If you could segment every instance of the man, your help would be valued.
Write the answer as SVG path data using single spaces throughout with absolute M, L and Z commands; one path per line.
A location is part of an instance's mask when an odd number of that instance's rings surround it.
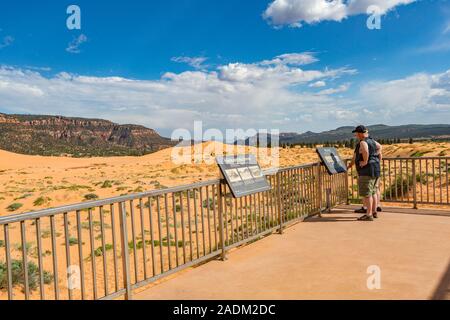
M 382 158 L 382 146 L 370 137 L 367 128 L 361 125 L 356 128 L 353 132 L 359 141 L 356 147 L 353 159 L 349 165 L 348 170 L 355 164 L 358 172 L 358 187 L 360 196 L 363 198 L 363 204 L 367 209 L 367 213 L 358 219 L 360 221 L 373 221 L 374 218 L 378 218 L 377 212 L 377 208 L 379 204 L 379 181 L 381 173 L 381 169 L 380 162 Z
M 381 204 L 381 192 L 379 186 L 377 189 L 377 201 L 378 199 L 377 208 L 377 212 L 374 217 L 377 217 L 377 213 L 383 211 Z M 356 213 L 366 214 L 367 213 L 367 209 L 363 206 L 362 208 L 355 210 L 355 214 Z M 380 164 L 382 161 L 382 156 L 381 154 L 377 155 L 379 156 Z

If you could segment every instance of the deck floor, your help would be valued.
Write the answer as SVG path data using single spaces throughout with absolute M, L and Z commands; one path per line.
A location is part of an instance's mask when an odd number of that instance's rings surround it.
M 274 234 L 257 242 L 230 252 L 227 261 L 213 261 L 198 267 L 187 270 L 153 287 L 135 295 L 134 299 L 166 300 L 241 299 L 245 300 L 254 299 L 410 299 L 450 299 L 450 212 L 440 212 L 389 208 L 376 222 L 355 222 L 356 215 L 346 206 L 322 217 L 315 217 L 286 229 L 283 235 Z M 368 290 L 367 283 L 369 266 L 378 266 L 381 271 L 381 289 Z

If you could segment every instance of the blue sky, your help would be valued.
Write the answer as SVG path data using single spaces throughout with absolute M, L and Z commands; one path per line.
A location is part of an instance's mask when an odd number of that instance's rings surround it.
M 144 1 L 138 0 L 42 1 L 34 2 L 18 0 L 0 3 L 0 112 L 46 114 L 105 118 L 121 123 L 138 123 L 157 129 L 167 136 L 176 128 L 192 128 L 194 121 L 202 120 L 206 128 L 262 128 L 302 132 L 309 130 L 320 131 L 344 125 L 384 123 L 389 124 L 422 123 L 448 123 L 450 113 L 450 2 L 421 0 L 334 0 L 331 7 L 325 0 L 234 0 L 222 1 L 186 0 Z M 73 3 L 81 8 L 81 30 L 68 30 L 66 26 L 66 9 Z M 369 5 L 377 5 L 381 14 L 381 30 L 369 30 L 366 25 L 368 17 L 366 10 Z

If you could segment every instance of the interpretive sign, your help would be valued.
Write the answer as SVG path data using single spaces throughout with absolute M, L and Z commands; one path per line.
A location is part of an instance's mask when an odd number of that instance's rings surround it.
M 317 148 L 317 152 L 319 156 L 324 164 L 329 174 L 332 175 L 347 172 L 346 164 L 344 162 L 340 156 L 336 148 Z
M 222 174 L 230 188 L 232 193 L 235 198 L 238 198 L 257 193 L 271 190 L 271 187 L 256 160 L 256 157 L 252 155 L 241 155 L 237 156 L 228 156 L 224 157 L 220 156 L 216 158 L 217 164 L 218 164 Z

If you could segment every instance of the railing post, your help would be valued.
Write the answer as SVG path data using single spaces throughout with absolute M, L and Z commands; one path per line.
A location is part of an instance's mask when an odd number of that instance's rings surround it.
M 346 171 L 344 175 L 345 175 L 345 179 L 344 183 L 346 195 L 346 205 L 350 205 L 350 198 L 349 193 L 350 195 L 349 182 L 349 176 L 351 176 L 351 172 L 349 175 L 349 171 Z M 348 167 L 348 161 L 347 159 L 346 164 Z
M 131 278 L 130 273 L 129 249 L 128 246 L 128 237 L 127 222 L 126 207 L 124 202 L 119 203 L 120 226 L 120 230 L 122 251 L 123 275 L 124 285 L 126 292 L 125 296 L 125 300 L 132 300 Z
M 322 180 L 321 167 L 321 163 L 319 163 L 317 167 L 317 180 L 318 178 L 317 187 L 317 195 L 318 199 L 317 200 L 317 204 L 319 211 L 319 217 L 322 217 L 322 203 L 323 199 L 322 198 Z
M 412 159 L 412 175 L 413 193 L 413 207 L 414 209 L 418 209 L 417 198 L 417 192 L 416 185 L 417 181 L 416 174 L 416 166 L 415 159 Z
M 279 234 L 283 234 L 283 208 L 282 193 L 281 191 L 282 187 L 281 183 L 282 179 L 280 179 L 280 177 L 281 173 L 279 171 L 276 175 L 277 187 L 277 204 L 278 210 L 279 230 Z
M 326 208 L 328 213 L 331 213 L 331 209 L 332 205 L 331 204 L 331 194 L 332 190 L 331 188 L 327 188 L 326 191 Z
M 219 233 L 221 249 L 222 250 L 221 254 L 221 258 L 222 262 L 227 260 L 226 253 L 226 249 L 224 227 L 223 207 L 224 195 L 223 191 L 224 183 L 222 179 L 218 187 L 218 204 L 219 226 Z

